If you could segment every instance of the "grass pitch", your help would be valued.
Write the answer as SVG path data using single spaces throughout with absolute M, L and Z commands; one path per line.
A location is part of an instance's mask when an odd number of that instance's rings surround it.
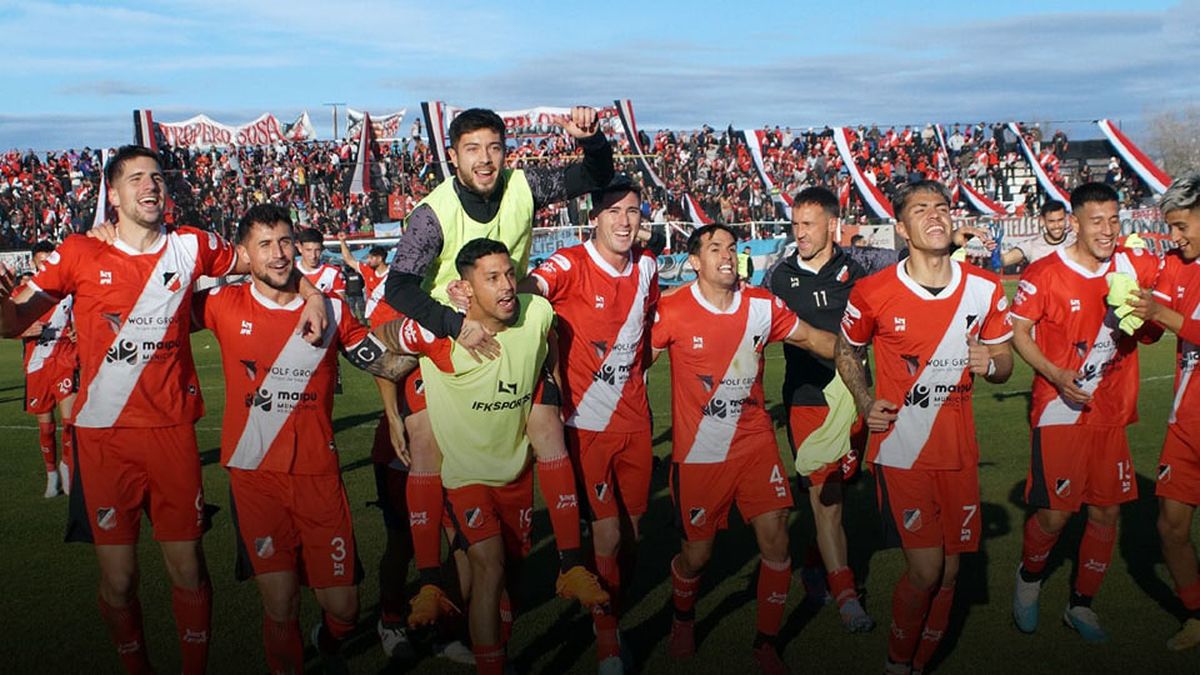
M 1114 639 L 1107 645 L 1091 646 L 1060 624 L 1083 520 L 1073 521 L 1052 556 L 1052 572 L 1043 590 L 1041 627 L 1034 636 L 1021 635 L 1008 615 L 1026 510 L 1020 496 L 1028 464 L 1027 396 L 1032 373 L 1019 358 L 1011 381 L 999 386 L 977 381 L 975 407 L 982 452 L 981 480 L 984 533 L 980 553 L 964 556 L 950 632 L 932 666 L 943 673 L 1200 673 L 1200 652 L 1169 653 L 1163 643 L 1178 629 L 1178 607 L 1158 547 L 1153 479 L 1172 395 L 1174 337 L 1142 349 L 1141 421 L 1129 430 L 1141 498 L 1123 509 L 1117 552 L 1094 607 Z M 118 673 L 120 665 L 97 616 L 95 558 L 89 546 L 62 544 L 67 499 L 43 500 L 44 479 L 34 418 L 23 413 L 19 344 L 3 340 L 0 351 L 0 444 L 5 468 L 0 474 L 0 543 L 0 577 L 4 582 L 0 661 L 7 673 Z M 755 668 L 748 649 L 754 632 L 754 576 L 757 560 L 753 536 L 737 519 L 719 538 L 697 608 L 698 654 L 688 663 L 674 663 L 664 653 L 670 617 L 668 561 L 678 549 L 663 466 L 655 474 L 631 601 L 622 622 L 626 644 L 643 673 L 733 672 Z M 869 611 L 880 625 L 872 634 L 852 636 L 843 632 L 835 608 L 806 604 L 798 574 L 784 618 L 785 659 L 797 673 L 879 673 L 885 656 L 891 590 L 904 565 L 899 550 L 882 550 L 873 480 L 866 474 L 847 491 L 846 521 L 851 559 Z M 221 509 L 204 541 L 215 590 L 211 673 L 260 673 L 266 671 L 261 644 L 261 609 L 254 584 L 233 581 L 234 537 L 229 516 L 227 476 L 216 460 L 224 395 L 217 347 L 208 333 L 192 338 L 209 414 L 197 425 L 207 500 Z M 472 673 L 472 668 L 429 657 L 414 664 L 387 664 L 375 638 L 378 585 L 375 571 L 385 540 L 368 453 L 380 407 L 370 377 L 344 366 L 345 393 L 335 399 L 335 430 L 366 578 L 360 589 L 363 610 L 359 628 L 346 647 L 350 672 Z M 525 573 L 525 594 L 509 652 L 518 672 L 553 673 L 595 671 L 591 620 L 575 606 L 553 597 L 555 555 L 548 519 L 540 504 L 534 518 L 534 548 Z M 159 672 L 180 670 L 167 576 L 147 526 L 141 545 L 141 594 L 151 658 Z M 657 456 L 669 453 L 669 389 L 666 362 L 653 368 L 650 379 Z M 766 390 L 768 405 L 781 425 L 782 350 L 774 345 L 767 350 Z M 793 557 L 798 566 L 813 529 L 806 497 L 799 495 L 791 529 Z M 305 592 L 301 625 L 308 629 L 318 618 L 315 601 Z M 780 425 L 777 440 L 786 455 L 786 433 Z M 1200 527 L 1193 525 L 1193 540 L 1200 540 Z

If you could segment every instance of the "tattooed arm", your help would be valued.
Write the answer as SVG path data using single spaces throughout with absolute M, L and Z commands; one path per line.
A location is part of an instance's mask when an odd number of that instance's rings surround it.
M 870 430 L 876 432 L 886 431 L 890 425 L 897 417 L 897 406 L 889 401 L 875 398 L 867 383 L 865 367 L 865 346 L 857 347 L 851 345 L 844 335 L 840 334 L 836 338 L 834 357 L 838 373 L 853 396 L 858 410 L 864 417 Z

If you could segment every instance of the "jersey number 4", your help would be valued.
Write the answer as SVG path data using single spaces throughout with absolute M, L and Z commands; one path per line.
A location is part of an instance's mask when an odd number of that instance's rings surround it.
M 786 487 L 786 480 L 780 469 L 779 465 L 777 464 L 772 467 L 770 482 L 774 486 L 775 492 L 777 497 L 784 498 L 787 496 Z

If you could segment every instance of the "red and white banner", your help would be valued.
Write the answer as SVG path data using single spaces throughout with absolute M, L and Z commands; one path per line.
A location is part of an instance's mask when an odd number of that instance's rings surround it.
M 295 142 L 303 142 L 316 140 L 317 136 L 315 128 L 312 124 L 306 109 L 293 124 L 284 125 L 283 134 L 288 141 Z
M 1123 159 L 1154 192 L 1160 194 L 1166 191 L 1172 181 L 1171 177 L 1162 170 L 1130 140 L 1108 119 L 1102 119 L 1097 122 L 1100 129 Z
M 235 126 L 227 125 L 216 121 L 203 114 L 197 115 L 182 122 L 176 123 L 157 122 L 155 125 L 163 142 L 170 146 L 199 148 L 256 145 L 266 145 L 289 140 L 276 116 L 266 113 L 246 124 Z
M 894 219 L 895 217 L 892 206 L 886 197 L 878 187 L 868 179 L 857 165 L 850 149 L 846 127 L 833 127 L 833 137 L 841 159 L 849 172 L 860 195 L 868 206 L 877 217 Z
M 536 135 L 546 135 L 562 133 L 563 124 L 570 116 L 570 108 L 538 106 L 533 108 L 504 111 L 494 111 L 504 120 L 507 136 Z M 596 106 L 601 130 L 610 136 L 621 131 L 617 104 L 610 106 Z M 441 112 L 440 118 L 444 126 L 444 131 L 448 132 L 449 123 L 466 108 L 446 105 L 442 102 L 434 102 L 429 105 L 439 105 Z
M 967 201 L 975 210 L 984 215 L 996 217 L 1005 215 L 1006 211 L 1002 204 L 989 199 L 966 182 L 961 179 L 953 165 L 949 160 L 950 155 L 944 136 L 944 131 L 941 125 L 937 124 L 934 128 L 936 137 L 943 154 L 947 160 L 954 184 L 950 186 L 952 190 L 954 201 L 957 202 L 961 195 L 965 194 Z
M 683 205 L 685 213 L 690 221 L 697 227 L 712 224 L 712 219 L 706 214 L 701 206 L 690 193 L 684 193 L 683 198 Z
M 1020 127 L 1016 122 L 1010 122 L 1007 127 L 1016 137 L 1020 148 L 1043 190 L 1053 199 L 1064 204 L 1068 213 L 1072 210 L 1069 193 L 1061 187 L 1054 183 L 1038 160 L 1032 149 L 1025 140 Z
M 739 133 L 744 140 L 763 188 L 777 206 L 777 210 L 789 221 L 791 217 L 792 209 L 791 195 L 782 193 L 774 184 L 772 179 L 766 171 L 763 155 L 763 130 L 744 130 Z
M 363 113 L 360 124 L 365 120 L 365 126 L 362 127 L 367 133 L 360 133 L 355 167 L 350 180 L 348 192 L 352 194 L 365 194 L 371 192 L 372 188 L 371 182 L 372 169 L 373 135 L 374 127 L 369 113 Z
M 627 99 L 613 101 L 618 114 L 618 118 L 629 144 L 631 153 L 636 156 L 636 160 L 647 181 L 654 186 L 660 189 L 665 189 L 666 185 L 653 169 L 653 164 L 649 161 L 647 149 L 642 146 L 640 134 L 637 127 L 631 101 Z
M 102 171 L 100 173 L 100 181 L 97 196 L 97 204 L 92 227 L 102 224 L 107 220 L 108 206 L 107 194 L 106 173 L 103 169 L 107 167 L 109 156 L 109 149 L 100 150 Z
M 404 138 L 401 129 L 401 123 L 406 114 L 407 110 L 403 108 L 398 111 L 390 114 L 370 117 L 374 137 L 376 142 L 389 142 Z M 356 138 L 359 134 L 363 118 L 366 113 L 347 107 L 347 124 L 346 139 Z

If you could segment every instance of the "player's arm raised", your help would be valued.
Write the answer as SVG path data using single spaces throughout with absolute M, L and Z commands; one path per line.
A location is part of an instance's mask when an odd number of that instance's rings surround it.
M 28 286 L 14 293 L 18 285 L 18 275 L 6 265 L 0 262 L 0 335 L 10 338 L 19 336 L 57 303 L 58 299 L 45 292 L 37 291 Z
M 1082 373 L 1059 367 L 1054 364 L 1045 356 L 1037 345 L 1033 335 L 1034 322 L 1012 314 L 1013 330 L 1012 343 L 1018 353 L 1033 369 L 1055 385 L 1064 399 L 1075 404 L 1087 404 L 1091 399 L 1091 394 L 1084 391 L 1075 381 L 1082 377 Z
M 885 432 L 897 417 L 897 406 L 889 401 L 875 398 L 867 382 L 864 364 L 865 360 L 865 346 L 857 347 L 851 344 L 844 335 L 838 334 L 835 339 L 834 358 L 838 373 L 854 398 L 856 406 L 865 419 L 869 429 L 876 432 Z
M 599 117 L 596 109 L 586 106 L 574 106 L 562 126 L 584 152 L 582 161 L 569 164 L 564 167 L 530 167 L 524 170 L 534 199 L 535 210 L 550 204 L 573 198 L 607 185 L 612 179 L 614 173 L 612 148 L 599 127 Z
M 835 353 L 836 335 L 831 332 L 818 329 L 798 318 L 795 329 L 785 338 L 785 342 L 809 351 L 822 358 L 833 359 Z
M 337 237 L 339 242 L 341 254 L 346 264 L 357 273 L 362 274 L 361 264 L 358 260 L 354 258 L 346 242 L 346 234 L 343 232 L 338 232 Z

